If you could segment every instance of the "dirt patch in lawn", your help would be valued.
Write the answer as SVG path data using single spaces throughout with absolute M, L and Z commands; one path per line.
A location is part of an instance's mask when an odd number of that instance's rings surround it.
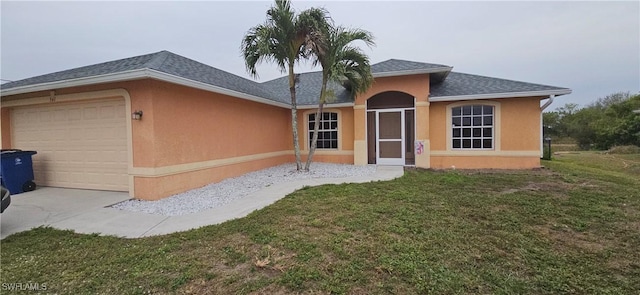
M 563 199 L 568 197 L 567 192 L 577 187 L 596 187 L 592 185 L 587 183 L 579 184 L 573 184 L 564 182 L 546 181 L 542 181 L 538 182 L 527 182 L 524 186 L 508 188 L 498 193 L 500 195 L 512 194 L 522 192 L 543 192 L 551 195 L 555 197 L 563 198 Z
M 229 294 L 234 290 L 244 290 L 243 293 L 256 294 L 286 294 L 290 292 L 286 288 L 277 284 L 278 277 L 288 269 L 293 266 L 296 255 L 293 251 L 276 248 L 274 246 L 255 243 L 247 235 L 237 233 L 229 236 L 218 248 L 218 252 L 223 259 L 212 260 L 204 277 L 194 279 L 176 291 L 180 294 Z
M 560 252 L 565 252 L 567 248 L 572 249 L 579 249 L 579 250 L 591 253 L 597 253 L 603 251 L 607 246 L 604 242 L 591 234 L 586 232 L 577 232 L 566 226 L 556 226 L 547 225 L 543 226 L 538 226 L 534 227 L 534 230 L 553 243 L 553 247 Z

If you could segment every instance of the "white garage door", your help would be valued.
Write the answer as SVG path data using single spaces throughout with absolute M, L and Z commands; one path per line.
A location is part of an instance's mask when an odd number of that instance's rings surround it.
M 37 185 L 61 187 L 124 191 L 128 191 L 127 160 L 127 141 L 125 103 L 123 99 L 115 100 L 107 100 L 33 106 L 14 108 L 11 113 L 12 147 L 24 150 L 34 150 L 39 153 L 33 156 L 35 180 Z

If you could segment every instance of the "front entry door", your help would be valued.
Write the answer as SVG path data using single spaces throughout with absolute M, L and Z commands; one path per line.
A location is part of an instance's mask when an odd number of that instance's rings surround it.
M 405 154 L 404 143 L 405 125 L 404 110 L 393 109 L 395 110 L 378 110 L 376 116 L 377 136 L 376 163 L 382 165 L 405 165 Z

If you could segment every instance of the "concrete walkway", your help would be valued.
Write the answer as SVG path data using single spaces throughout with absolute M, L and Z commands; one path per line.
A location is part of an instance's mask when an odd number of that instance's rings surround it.
M 220 223 L 234 219 L 244 217 L 254 211 L 265 207 L 293 192 L 306 186 L 316 186 L 324 184 L 359 183 L 390 180 L 403 175 L 403 166 L 378 166 L 374 175 L 343 178 L 328 178 L 308 179 L 273 185 L 223 206 L 191 214 L 179 216 L 166 216 L 120 210 L 106 207 L 115 203 L 129 199 L 128 193 L 43 187 L 31 192 L 12 196 L 12 204 L 0 215 L 1 239 L 5 239 L 8 235 L 40 226 L 49 226 L 60 229 L 69 229 L 81 233 L 94 233 L 129 238 L 136 238 L 168 234 Z

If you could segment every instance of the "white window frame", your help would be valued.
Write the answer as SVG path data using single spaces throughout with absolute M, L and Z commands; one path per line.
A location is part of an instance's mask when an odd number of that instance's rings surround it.
M 463 102 L 459 102 L 447 105 L 446 112 L 446 118 L 447 122 L 446 126 L 447 130 L 446 145 L 448 151 L 477 151 L 482 152 L 486 151 L 488 152 L 499 151 L 501 150 L 500 146 L 501 138 L 500 118 L 501 106 L 499 102 L 495 101 L 467 101 Z M 464 107 L 467 106 L 492 106 L 493 108 L 492 144 L 492 148 L 473 148 L 473 141 L 471 148 L 462 148 L 462 143 L 460 148 L 453 148 L 453 109 L 459 107 Z M 467 116 L 473 117 L 473 113 Z M 473 136 L 468 139 L 473 140 Z M 486 128 L 482 126 L 478 126 L 481 128 Z M 461 118 L 465 116 L 461 114 Z M 469 126 L 472 128 L 475 126 Z
M 326 122 L 321 119 L 320 124 L 319 132 L 336 132 L 336 141 L 337 148 L 322 148 L 317 145 L 316 150 L 328 151 L 333 150 L 341 150 L 341 146 L 342 142 L 341 137 L 341 112 L 338 110 L 326 109 L 322 111 L 321 117 L 326 113 L 336 113 L 336 128 L 332 129 L 324 129 L 322 123 Z M 304 112 L 305 124 L 305 144 L 306 150 L 310 150 L 310 144 L 312 139 L 313 133 L 313 128 L 309 128 L 309 124 L 313 121 L 310 120 L 310 115 L 316 115 L 316 110 Z M 334 120 L 329 119 L 329 122 L 333 122 Z M 322 140 L 319 137 L 318 141 Z

